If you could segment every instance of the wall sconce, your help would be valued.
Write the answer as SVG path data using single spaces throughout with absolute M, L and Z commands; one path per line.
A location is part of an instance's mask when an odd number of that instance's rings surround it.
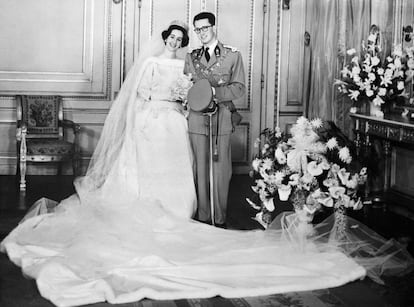
M 282 9 L 285 10 L 289 10 L 290 8 L 290 0 L 283 0 L 282 5 Z

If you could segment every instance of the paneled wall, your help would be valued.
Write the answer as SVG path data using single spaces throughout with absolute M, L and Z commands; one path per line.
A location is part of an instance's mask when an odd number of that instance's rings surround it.
M 82 125 L 80 141 L 85 165 L 98 140 L 112 97 L 113 90 L 119 88 L 119 78 L 113 77 L 119 75 L 120 49 L 120 7 L 108 0 L 35 0 L 37 1 L 22 0 L 12 2 L 0 1 L 0 82 L 0 174 L 15 173 L 15 132 L 15 94 L 58 94 L 64 97 L 64 116 Z M 43 174 L 55 172 L 55 167 L 29 167 L 29 173 Z
M 58 94 L 64 96 L 64 114 L 66 118 L 73 120 L 81 125 L 80 137 L 83 165 L 85 170 L 98 140 L 111 103 L 142 45 L 152 35 L 158 32 L 174 19 L 186 20 L 190 26 L 190 50 L 200 45 L 198 39 L 193 32 L 192 19 L 195 14 L 205 10 L 214 12 L 217 17 L 218 38 L 225 43 L 239 48 L 243 56 L 246 75 L 247 95 L 236 103 L 243 116 L 243 121 L 232 136 L 233 161 L 236 173 L 244 173 L 250 170 L 250 162 L 255 152 L 253 144 L 261 129 L 273 126 L 277 83 L 279 0 L 176 0 L 172 1 L 162 0 L 31 0 L 14 1 L 0 1 L 0 113 L 0 174 L 14 174 L 16 165 L 15 118 L 15 107 L 14 94 Z M 55 166 L 41 167 L 29 165 L 28 174 L 51 174 L 56 172 Z M 72 173 L 69 164 L 65 171 Z

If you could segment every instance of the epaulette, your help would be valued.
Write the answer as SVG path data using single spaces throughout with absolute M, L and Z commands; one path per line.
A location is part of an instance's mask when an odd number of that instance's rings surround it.
M 230 49 L 232 52 L 236 52 L 239 50 L 237 48 L 229 45 L 224 45 L 223 43 L 223 47 Z
M 196 48 L 188 52 L 195 56 L 197 56 L 202 52 L 202 48 Z

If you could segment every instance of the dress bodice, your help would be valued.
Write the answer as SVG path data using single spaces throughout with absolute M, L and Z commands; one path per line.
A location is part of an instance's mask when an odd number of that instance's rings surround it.
M 146 100 L 163 100 L 172 101 L 172 90 L 176 83 L 179 76 L 183 74 L 184 61 L 179 59 L 168 59 L 153 57 L 148 59 L 144 73 L 138 88 L 138 95 Z

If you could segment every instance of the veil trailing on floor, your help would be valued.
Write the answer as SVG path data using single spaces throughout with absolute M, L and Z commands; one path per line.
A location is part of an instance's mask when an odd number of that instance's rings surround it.
M 414 259 L 407 250 L 406 247 L 393 238 L 387 239 L 368 227 L 360 221 L 349 216 L 343 216 L 343 226 L 338 227 L 338 219 L 334 213 L 330 215 L 320 223 L 314 224 L 309 223 L 309 220 L 305 221 L 301 218 L 300 213 L 285 212 L 278 215 L 266 230 L 275 231 L 280 231 L 283 241 L 289 242 L 298 249 L 306 251 L 308 247 L 314 245 L 329 249 L 339 250 L 360 265 L 365 268 L 368 277 L 380 284 L 384 284 L 384 279 L 388 276 L 401 276 L 409 273 L 414 270 Z
M 159 55 L 163 52 L 165 45 L 160 34 L 146 43 L 143 47 L 134 63 L 129 71 L 125 80 L 117 96 L 114 101 L 108 114 L 100 137 L 91 159 L 85 176 L 77 178 L 74 183 L 77 193 L 82 201 L 95 196 L 95 192 L 104 184 L 114 164 L 121 151 L 122 147 L 126 145 L 128 138 L 133 136 L 132 131 L 133 119 L 135 114 L 134 110 L 144 103 L 144 99 L 138 97 L 137 90 L 145 69 L 146 61 L 151 57 L 155 57 Z

